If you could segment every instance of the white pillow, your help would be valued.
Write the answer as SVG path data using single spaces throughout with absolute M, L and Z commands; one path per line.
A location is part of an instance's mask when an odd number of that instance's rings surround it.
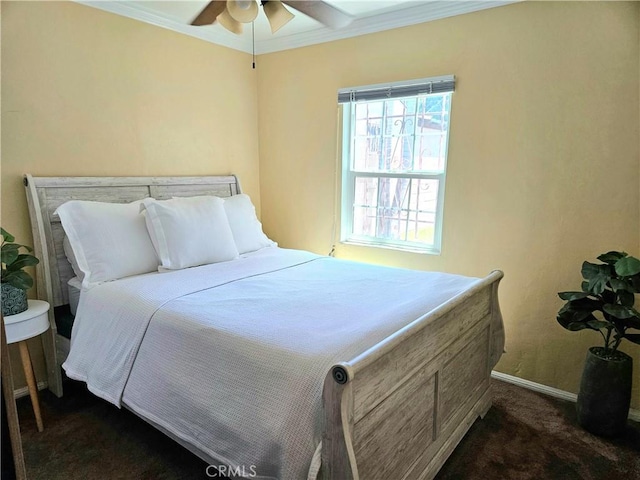
M 155 271 L 159 263 L 145 225 L 143 216 L 139 214 L 141 201 L 124 204 L 73 200 L 60 205 L 56 211 L 59 216 L 77 262 L 77 267 L 83 273 L 82 288 L 89 288 L 103 282 L 134 275 Z
M 197 197 L 175 198 L 163 201 L 145 199 L 142 208 L 146 209 L 146 224 L 161 262 L 159 270 L 175 270 L 195 266 L 232 260 L 238 257 L 238 253 L 224 208 L 224 200 L 211 196 L 199 196 Z
M 256 215 L 255 208 L 249 196 L 245 194 L 240 194 L 225 198 L 224 206 L 237 248 L 240 254 L 256 251 L 262 248 L 276 245 L 276 243 L 270 240 L 264 233 L 261 224 Z
M 84 273 L 80 268 L 68 238 L 65 234 L 63 241 L 63 250 L 67 259 L 71 265 L 71 266 L 76 278 L 77 277 L 81 283 L 84 277 Z

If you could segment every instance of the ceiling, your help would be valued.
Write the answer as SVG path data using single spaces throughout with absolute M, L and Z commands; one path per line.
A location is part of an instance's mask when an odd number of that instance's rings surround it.
M 262 54 L 356 36 L 415 24 L 509 4 L 520 0 L 495 1 L 489 0 L 347 0 L 326 0 L 331 4 L 353 17 L 352 23 L 346 27 L 336 30 L 330 29 L 292 8 L 287 7 L 296 17 L 274 34 L 271 33 L 267 19 L 261 10 L 255 22 L 255 54 Z M 133 1 L 115 0 L 107 1 L 75 0 L 79 3 L 155 25 L 198 38 L 206 41 L 249 53 L 253 50 L 252 33 L 249 25 L 245 26 L 243 34 L 239 35 L 233 34 L 219 24 L 197 27 L 189 24 L 208 3 L 208 1 L 176 0 L 170 1 Z

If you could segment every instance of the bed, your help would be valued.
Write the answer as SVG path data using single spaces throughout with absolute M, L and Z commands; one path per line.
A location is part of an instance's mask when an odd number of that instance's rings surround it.
M 36 177 L 24 176 L 36 255 L 42 260 L 37 272 L 39 298 L 51 302 L 51 327 L 44 341 L 48 370 L 48 387 L 58 396 L 63 395 L 59 368 L 63 361 L 70 377 L 87 381 L 96 395 L 131 410 L 213 465 L 227 465 L 233 472 L 254 478 L 316 478 L 331 479 L 432 479 L 476 419 L 491 407 L 490 372 L 502 353 L 504 338 L 497 290 L 503 272 L 495 271 L 481 279 L 363 265 L 295 250 L 266 248 L 231 261 L 167 273 L 146 274 L 106 283 L 82 293 L 78 307 L 78 326 L 74 326 L 74 348 L 69 359 L 68 339 L 59 334 L 55 317 L 69 314 L 68 282 L 74 275 L 63 249 L 64 233 L 55 209 L 70 199 L 126 203 L 150 197 L 161 199 L 207 195 L 230 197 L 242 192 L 235 176 L 181 177 Z M 99 322 L 88 320 L 109 311 Z M 96 337 L 106 353 L 98 353 Z M 109 309 L 114 303 L 127 308 Z

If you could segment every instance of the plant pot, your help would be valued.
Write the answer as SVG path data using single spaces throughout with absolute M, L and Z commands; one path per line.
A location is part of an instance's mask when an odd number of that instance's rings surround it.
M 577 401 L 577 414 L 579 424 L 588 431 L 597 435 L 611 437 L 621 434 L 626 429 L 631 397 L 632 379 L 632 358 L 622 352 L 617 351 L 613 358 L 603 358 L 605 349 L 601 347 L 591 347 L 587 354 Z
M 16 288 L 9 284 L 1 284 L 1 311 L 4 316 L 13 315 L 26 311 L 28 309 L 28 305 L 26 291 Z

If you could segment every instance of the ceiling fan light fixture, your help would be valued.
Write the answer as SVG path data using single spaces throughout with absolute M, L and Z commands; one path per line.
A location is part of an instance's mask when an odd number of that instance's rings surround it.
M 275 33 L 287 23 L 294 18 L 293 14 L 287 10 L 285 6 L 278 0 L 264 0 L 262 4 L 264 12 L 269 22 L 271 28 L 271 32 Z
M 258 3 L 254 0 L 227 0 L 227 11 L 232 18 L 238 22 L 243 23 L 249 23 L 255 20 L 258 14 Z
M 243 30 L 242 24 L 233 18 L 229 13 L 228 9 L 226 9 L 217 17 L 217 21 L 225 28 L 231 32 L 238 35 L 242 34 Z

